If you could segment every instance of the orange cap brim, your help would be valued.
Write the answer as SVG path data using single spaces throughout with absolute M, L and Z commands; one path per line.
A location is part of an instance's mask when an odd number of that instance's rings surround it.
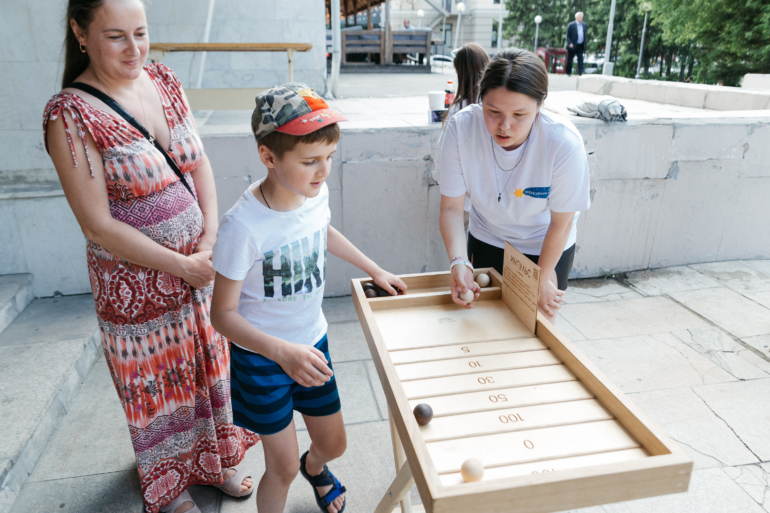
M 343 121 L 348 121 L 348 118 L 330 109 L 320 109 L 301 116 L 277 128 L 276 131 L 291 135 L 299 136 L 306 135 L 331 124 Z

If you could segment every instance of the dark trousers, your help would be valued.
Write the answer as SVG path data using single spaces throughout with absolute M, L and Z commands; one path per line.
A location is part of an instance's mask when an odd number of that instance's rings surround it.
M 567 48 L 568 53 L 566 65 L 566 73 L 569 77 L 572 73 L 572 67 L 573 59 L 577 54 L 578 66 L 578 75 L 581 76 L 584 72 L 584 68 L 583 57 L 585 45 L 584 43 L 582 44 L 574 44 L 572 48 Z
M 469 232 L 467 246 L 468 254 L 472 264 L 476 268 L 494 267 L 502 276 L 504 259 L 504 249 L 493 246 L 477 239 Z M 575 251 L 575 243 L 572 246 L 564 251 L 555 268 L 559 290 L 566 290 L 568 285 L 568 277 L 572 268 Z M 539 259 L 539 255 L 525 255 L 528 259 L 537 264 Z

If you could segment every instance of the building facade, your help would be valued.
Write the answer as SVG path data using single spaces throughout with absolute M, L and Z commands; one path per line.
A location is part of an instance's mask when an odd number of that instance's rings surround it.
M 458 0 L 391 0 L 391 26 L 395 29 L 401 29 L 405 19 L 409 19 L 414 27 L 432 28 L 433 32 L 433 39 L 444 40 L 446 53 L 467 43 L 474 42 L 480 44 L 490 55 L 497 52 L 497 26 L 501 11 L 501 0 L 466 0 L 462 3 Z M 509 14 L 503 5 L 502 14 L 503 18 Z M 464 11 L 460 15 L 459 3 L 464 4 Z M 424 16 L 420 18 L 419 13 L 422 9 Z

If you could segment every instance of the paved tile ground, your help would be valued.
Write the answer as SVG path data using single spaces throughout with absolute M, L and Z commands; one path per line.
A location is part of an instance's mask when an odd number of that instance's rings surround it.
M 573 280 L 557 326 L 694 460 L 695 467 L 688 493 L 583 509 L 579 513 L 770 513 L 770 305 L 765 298 L 770 297 L 770 260 L 696 265 L 633 273 L 614 279 Z M 127 428 L 103 359 L 97 361 L 68 415 L 61 423 L 13 507 L 12 513 L 48 511 L 75 512 L 141 511 L 141 497 Z M 395 474 L 385 399 L 349 297 L 325 299 L 324 306 L 349 438 L 348 452 L 332 467 L 350 490 L 348 512 L 357 513 L 372 511 Z M 194 487 L 192 493 L 204 513 L 255 512 L 254 499 L 238 500 L 225 497 L 209 487 Z M 292 487 L 286 511 L 296 513 L 317 512 L 309 486 L 299 477 Z M 261 448 L 257 445 L 247 456 L 245 464 L 258 479 L 264 467 Z M 299 444 L 304 449 L 310 440 L 299 415 L 297 421 Z M 420 500 L 413 489 L 413 502 Z

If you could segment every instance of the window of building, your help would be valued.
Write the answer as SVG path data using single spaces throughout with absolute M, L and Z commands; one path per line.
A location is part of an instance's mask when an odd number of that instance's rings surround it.
M 447 23 L 445 26 L 444 36 L 443 40 L 445 45 L 450 48 L 453 48 L 452 29 L 452 25 Z
M 492 25 L 492 35 L 491 46 L 494 48 L 498 47 L 497 46 L 498 24 L 498 20 L 493 20 Z

